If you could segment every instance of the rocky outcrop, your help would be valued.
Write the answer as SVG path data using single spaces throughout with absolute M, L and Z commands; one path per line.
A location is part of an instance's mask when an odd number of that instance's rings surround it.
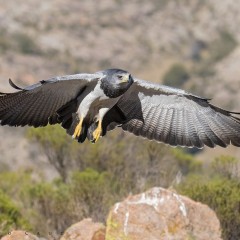
M 181 196 L 171 191 L 160 188 L 153 188 L 146 192 L 135 196 L 131 196 L 122 202 L 115 205 L 110 212 L 107 222 L 106 239 L 109 240 L 139 240 L 178 240 L 193 239 L 204 240 L 208 239 L 215 240 L 221 240 L 221 235 L 220 224 L 215 214 L 208 206 L 195 202 L 187 197 Z
M 69 227 L 59 240 L 189 240 L 193 239 L 202 240 L 221 240 L 221 235 L 220 224 L 214 212 L 207 206 L 180 195 L 172 191 L 161 188 L 153 188 L 148 191 L 138 195 L 131 196 L 122 202 L 115 204 L 109 214 L 106 227 L 100 223 L 95 223 L 90 219 L 86 219 Z M 8 235 L 0 240 L 42 240 L 35 236 L 21 231 L 15 231 Z
M 90 219 L 84 219 L 84 220 L 80 222 L 73 225 L 65 231 L 64 235 L 62 236 L 60 240 L 105 240 L 105 227 L 103 224 L 99 223 L 95 223 Z

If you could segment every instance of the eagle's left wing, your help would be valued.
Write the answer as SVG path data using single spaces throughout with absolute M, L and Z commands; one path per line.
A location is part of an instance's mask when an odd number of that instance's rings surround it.
M 236 146 L 240 146 L 240 119 L 236 117 L 230 112 L 216 107 L 209 103 L 209 100 L 190 94 L 182 90 L 147 82 L 142 80 L 134 79 L 134 83 L 131 87 L 120 100 L 117 105 L 121 110 L 128 120 L 122 125 L 123 130 L 129 131 L 133 134 L 169 144 L 173 146 L 178 146 L 196 147 L 200 148 L 204 145 L 211 147 L 218 145 L 225 147 L 231 143 Z

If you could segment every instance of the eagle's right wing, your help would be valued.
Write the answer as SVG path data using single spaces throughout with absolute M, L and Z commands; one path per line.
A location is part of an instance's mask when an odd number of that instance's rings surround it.
M 58 109 L 59 109 L 69 102 L 75 99 L 88 88 L 93 88 L 101 77 L 101 74 L 77 74 L 73 75 L 69 75 L 51 78 L 51 79 L 40 81 L 39 83 L 23 88 L 18 87 L 10 80 L 10 85 L 19 91 L 12 93 L 0 93 L 0 125 L 23 126 L 27 125 L 36 127 L 48 125 L 49 121 L 53 124 L 57 123 L 57 119 L 54 117 Z

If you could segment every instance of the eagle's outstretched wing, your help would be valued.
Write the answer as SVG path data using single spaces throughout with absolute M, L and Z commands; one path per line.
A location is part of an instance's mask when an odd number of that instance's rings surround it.
M 10 79 L 9 82 L 11 86 L 19 91 L 12 93 L 0 93 L 0 125 L 23 126 L 27 125 L 36 127 L 45 126 L 49 123 L 54 124 L 58 122 L 57 116 L 56 112 L 70 102 L 73 101 L 88 88 L 93 88 L 101 76 L 98 74 L 77 74 L 73 75 L 69 75 L 51 78 L 51 79 L 40 81 L 39 83 L 23 88 L 17 87 Z
M 240 119 L 234 116 L 233 113 L 216 107 L 209 103 L 209 100 L 190 94 L 182 90 L 156 84 L 141 80 L 134 79 L 134 83 L 131 87 L 120 100 L 117 105 L 121 110 L 128 120 L 122 125 L 123 130 L 129 131 L 133 134 L 169 144 L 173 146 L 178 146 L 196 147 L 201 148 L 205 145 L 212 147 L 218 145 L 225 147 L 231 143 L 236 146 L 240 146 Z

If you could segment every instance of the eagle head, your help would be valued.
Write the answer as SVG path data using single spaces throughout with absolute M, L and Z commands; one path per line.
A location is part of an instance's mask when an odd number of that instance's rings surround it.
M 131 76 L 127 71 L 119 69 L 109 69 L 102 71 L 103 77 L 101 78 L 101 82 L 100 86 L 103 91 L 105 94 L 107 96 L 111 98 L 115 98 L 120 96 L 126 92 L 133 82 L 133 78 Z

